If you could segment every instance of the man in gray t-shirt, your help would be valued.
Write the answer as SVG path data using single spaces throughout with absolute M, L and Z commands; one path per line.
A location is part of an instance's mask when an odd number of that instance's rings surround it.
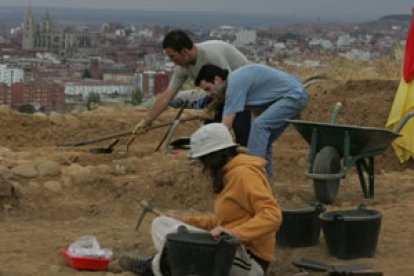
M 233 46 L 223 41 L 215 40 L 211 40 L 195 44 L 193 48 L 196 54 L 195 60 L 181 62 L 176 56 L 177 51 L 171 48 L 164 48 L 165 52 L 173 62 L 177 64 L 173 74 L 168 88 L 174 91 L 178 91 L 187 79 L 189 77 L 194 80 L 197 76 L 202 66 L 208 64 L 213 64 L 231 71 L 248 64 L 247 58 Z M 186 65 L 181 65 L 180 62 Z
M 173 30 L 166 35 L 163 41 L 163 46 L 164 52 L 176 65 L 171 79 L 168 88 L 158 95 L 153 106 L 149 110 L 145 119 L 142 119 L 135 127 L 134 132 L 137 132 L 152 123 L 168 106 L 174 98 L 181 87 L 188 78 L 195 79 L 200 71 L 201 67 L 207 64 L 212 64 L 231 71 L 249 63 L 246 57 L 232 45 L 223 41 L 213 40 L 195 44 L 191 40 L 186 33 L 180 30 Z M 246 112 L 241 112 L 236 119 L 233 127 L 236 135 L 236 142 L 242 145 L 247 145 L 248 134 L 250 129 L 250 114 Z M 218 117 L 213 121 L 221 121 L 221 108 L 218 109 Z

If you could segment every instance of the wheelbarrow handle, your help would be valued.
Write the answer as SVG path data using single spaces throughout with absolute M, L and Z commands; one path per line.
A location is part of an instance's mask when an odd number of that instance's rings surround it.
M 410 118 L 414 116 L 414 111 L 409 111 L 411 112 L 407 113 L 398 125 L 394 130 L 395 133 L 399 134 L 402 129 L 408 121 Z
M 342 105 L 342 103 L 341 102 L 337 102 L 334 107 L 331 115 L 330 122 L 331 123 L 333 124 L 337 122 L 336 121 L 339 111 L 340 112 Z

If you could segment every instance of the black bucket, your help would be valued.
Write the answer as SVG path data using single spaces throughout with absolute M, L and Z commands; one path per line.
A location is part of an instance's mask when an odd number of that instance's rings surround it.
M 170 145 L 173 149 L 177 149 L 188 150 L 190 149 L 190 138 L 188 137 L 180 137 L 182 138 L 178 138 L 171 142 Z
M 168 252 L 168 259 L 170 264 L 172 276 L 194 275 L 199 276 L 227 276 L 231 268 L 238 244 L 235 238 L 225 234 L 215 241 L 209 232 L 192 232 L 187 230 L 184 226 L 180 226 L 177 233 L 172 233 L 167 235 L 166 247 Z
M 371 257 L 375 255 L 381 223 L 382 213 L 377 210 L 367 209 L 365 205 L 360 205 L 358 209 L 354 210 L 333 211 L 320 214 L 324 236 L 330 254 L 338 258 L 345 259 L 361 258 L 366 257 Z
M 169 146 L 170 152 L 176 155 L 183 154 L 187 154 L 190 148 L 190 138 L 188 137 L 184 137 L 176 139 L 175 140 L 171 142 Z
M 321 204 L 317 205 L 302 209 L 292 210 L 282 210 L 283 220 L 282 224 L 276 235 L 276 245 L 279 247 L 288 247 L 292 248 L 299 247 L 307 247 L 319 244 L 320 229 L 321 225 L 318 217 L 326 208 Z

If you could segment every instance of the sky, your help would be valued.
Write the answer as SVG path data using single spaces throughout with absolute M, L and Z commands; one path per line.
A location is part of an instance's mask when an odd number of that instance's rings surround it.
M 410 14 L 412 8 L 414 4 L 414 0 L 255 0 L 147 0 L 0 0 L 0 6 L 28 7 L 30 3 L 34 7 L 48 7 L 51 9 L 58 7 L 110 9 L 144 10 L 167 11 L 203 11 L 226 12 L 246 14 L 269 14 L 300 17 L 326 17 L 344 19 L 348 17 L 359 18 L 377 18 L 384 15 L 393 14 Z

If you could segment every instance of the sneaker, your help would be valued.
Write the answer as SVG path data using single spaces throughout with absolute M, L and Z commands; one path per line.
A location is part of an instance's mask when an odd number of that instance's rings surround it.
M 152 269 L 152 261 L 153 257 L 141 258 L 135 258 L 128 256 L 121 256 L 118 262 L 120 267 L 124 270 L 130 271 L 137 274 L 141 276 L 152 276 L 154 275 Z

